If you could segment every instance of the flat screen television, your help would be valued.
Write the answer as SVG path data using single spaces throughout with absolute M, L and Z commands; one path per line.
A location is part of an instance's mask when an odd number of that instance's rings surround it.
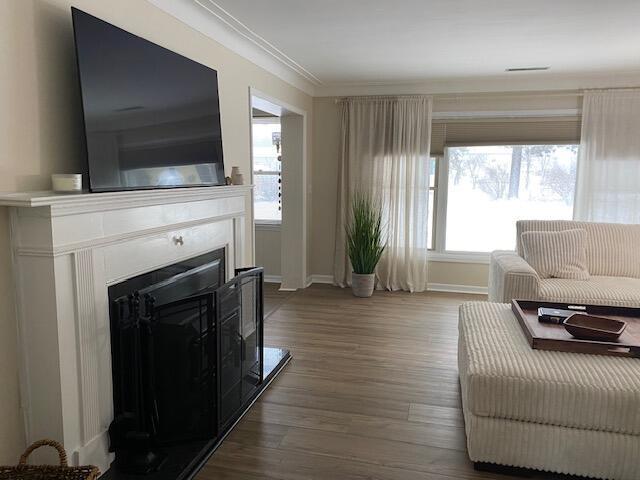
M 112 25 L 73 7 L 72 12 L 83 115 L 90 190 L 95 192 L 157 188 L 221 185 L 225 184 L 218 91 L 217 72 L 203 65 Z

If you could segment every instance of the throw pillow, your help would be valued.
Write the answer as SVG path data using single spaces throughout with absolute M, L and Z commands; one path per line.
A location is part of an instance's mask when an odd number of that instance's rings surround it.
M 579 280 L 589 280 L 590 276 L 587 268 L 586 253 L 586 229 L 572 229 L 561 231 L 531 231 L 522 233 L 521 238 L 525 261 L 534 268 L 541 278 L 557 278 Z

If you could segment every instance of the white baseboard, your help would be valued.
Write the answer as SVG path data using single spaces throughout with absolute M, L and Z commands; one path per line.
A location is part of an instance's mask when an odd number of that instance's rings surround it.
M 488 287 L 469 285 L 446 284 L 440 283 L 428 283 L 427 288 L 428 291 L 453 293 L 460 293 L 486 295 L 488 294 Z M 332 275 L 322 275 L 314 274 L 307 277 L 305 288 L 313 284 L 333 284 L 334 280 Z M 265 277 L 265 282 L 270 282 L 277 283 L 281 281 L 281 277 L 270 275 Z
M 469 285 L 443 284 L 441 283 L 428 283 L 427 288 L 428 291 L 440 292 L 473 294 L 486 295 L 488 294 L 488 287 Z
M 264 282 L 267 283 L 281 283 L 282 281 L 282 277 L 279 275 L 264 275 Z
M 333 276 L 331 275 L 317 275 L 315 274 L 308 277 L 307 282 L 309 285 L 313 283 L 322 284 L 333 284 Z
M 273 283 L 282 284 L 282 276 L 278 275 L 264 275 L 264 282 L 267 283 Z M 286 292 L 294 292 L 298 290 L 297 288 L 283 288 L 281 284 L 279 291 Z

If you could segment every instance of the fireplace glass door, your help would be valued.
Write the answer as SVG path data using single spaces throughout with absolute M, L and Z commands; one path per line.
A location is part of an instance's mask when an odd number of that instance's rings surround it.
M 216 352 L 212 294 L 202 294 L 173 302 L 154 308 L 153 316 L 150 325 L 152 346 L 151 351 L 149 377 L 153 387 L 150 391 L 154 394 L 152 414 L 156 424 L 156 437 L 159 442 L 172 442 L 197 438 L 209 438 L 216 433 L 215 359 Z
M 263 316 L 262 293 L 263 269 L 258 269 L 237 270 L 238 276 L 215 291 L 215 302 L 217 313 L 220 360 L 218 370 L 220 395 L 219 412 L 219 425 L 221 432 L 230 425 L 241 408 L 256 392 L 263 379 L 263 329 L 262 320 Z

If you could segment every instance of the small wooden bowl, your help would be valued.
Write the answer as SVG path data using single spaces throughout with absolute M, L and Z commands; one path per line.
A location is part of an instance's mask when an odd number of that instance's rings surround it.
M 616 341 L 624 331 L 627 325 L 624 321 L 578 313 L 572 315 L 564 320 L 563 324 L 565 328 L 570 334 L 579 339 L 589 340 L 610 341 Z

